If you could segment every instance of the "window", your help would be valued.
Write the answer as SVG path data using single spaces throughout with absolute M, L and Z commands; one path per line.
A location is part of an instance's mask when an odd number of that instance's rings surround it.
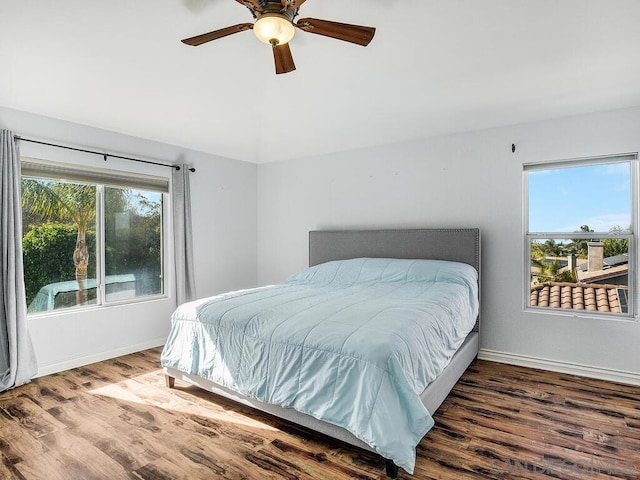
M 524 299 L 525 309 L 575 315 L 597 315 L 611 318 L 636 317 L 635 271 L 636 267 L 637 163 L 637 154 L 524 165 L 525 253 L 525 286 Z
M 163 210 L 168 189 L 168 179 L 159 177 L 128 175 L 106 170 L 83 170 L 74 166 L 46 163 L 23 159 L 22 166 L 23 233 L 24 272 L 28 311 L 32 313 L 91 305 L 130 302 L 162 295 L 165 290 L 163 272 Z

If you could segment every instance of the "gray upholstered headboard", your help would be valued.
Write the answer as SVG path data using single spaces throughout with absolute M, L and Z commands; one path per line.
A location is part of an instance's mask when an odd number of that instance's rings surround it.
M 382 258 L 430 259 L 462 262 L 472 265 L 478 272 L 478 279 L 480 279 L 481 254 L 480 249 L 480 232 L 478 228 L 462 228 L 456 229 L 356 230 L 330 230 L 309 232 L 309 267 L 334 260 L 342 260 L 361 257 Z M 479 317 L 476 323 L 475 331 L 479 331 Z
M 422 229 L 392 230 L 330 230 L 309 232 L 309 265 L 313 266 L 328 261 L 362 257 L 419 259 L 433 259 L 463 262 L 472 265 L 480 272 L 480 233 L 478 228 L 463 228 L 459 229 Z

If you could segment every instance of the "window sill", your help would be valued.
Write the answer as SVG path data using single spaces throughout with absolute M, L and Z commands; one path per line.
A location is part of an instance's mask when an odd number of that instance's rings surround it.
M 160 295 L 148 296 L 138 299 L 131 299 L 101 304 L 95 304 L 80 306 L 74 306 L 65 308 L 61 308 L 36 312 L 27 312 L 27 318 L 39 318 L 62 315 L 72 314 L 84 312 L 92 312 L 119 307 L 134 306 L 146 303 L 151 303 L 168 300 L 170 297 L 164 293 Z
M 633 323 L 638 322 L 638 315 L 622 314 L 608 314 L 600 312 L 596 312 L 592 313 L 585 311 L 570 310 L 564 309 L 539 307 L 541 308 L 527 307 L 523 307 L 523 313 L 528 314 L 574 318 L 582 320 L 600 320 Z

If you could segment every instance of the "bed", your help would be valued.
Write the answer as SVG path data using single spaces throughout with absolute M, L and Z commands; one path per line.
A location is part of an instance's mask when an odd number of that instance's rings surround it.
M 282 418 L 384 457 L 388 477 L 397 478 L 399 466 L 412 474 L 415 463 L 415 446 L 433 425 L 432 416 L 469 365 L 477 358 L 479 345 L 480 231 L 474 228 L 455 229 L 365 230 L 310 231 L 309 236 L 309 267 L 280 284 L 225 294 L 184 304 L 172 316 L 172 328 L 161 358 L 167 384 L 172 389 L 176 378 L 232 400 Z

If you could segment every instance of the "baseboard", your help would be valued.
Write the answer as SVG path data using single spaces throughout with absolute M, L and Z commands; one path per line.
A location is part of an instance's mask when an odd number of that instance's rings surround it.
M 480 349 L 478 357 L 479 359 L 508 364 L 558 372 L 628 384 L 640 386 L 640 373 L 621 371 L 559 361 L 539 358 L 516 354 L 507 353 L 484 349 Z
M 117 357 L 164 345 L 166 341 L 166 336 L 153 339 L 140 343 L 91 355 L 77 357 L 57 363 L 46 365 L 39 365 L 37 374 L 35 378 L 79 367 Z

